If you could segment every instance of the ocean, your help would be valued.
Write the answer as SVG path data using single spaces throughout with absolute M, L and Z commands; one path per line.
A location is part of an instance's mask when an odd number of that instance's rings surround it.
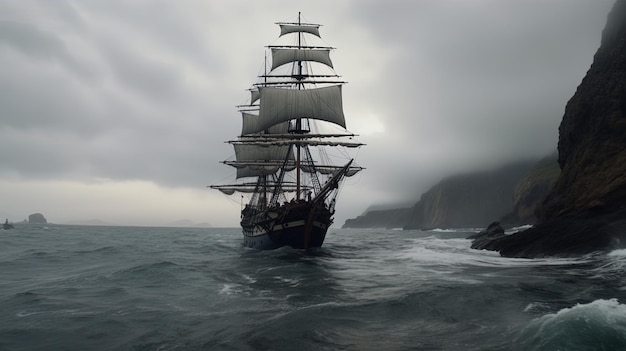
M 0 350 L 454 350 L 626 350 L 626 249 L 574 258 L 524 259 L 503 258 L 493 252 L 472 250 L 466 237 L 475 230 L 425 231 L 330 229 L 323 248 L 308 252 L 284 248 L 272 251 L 257 251 L 243 247 L 239 228 L 179 228 L 46 225 L 17 225 L 15 230 L 0 231 Z

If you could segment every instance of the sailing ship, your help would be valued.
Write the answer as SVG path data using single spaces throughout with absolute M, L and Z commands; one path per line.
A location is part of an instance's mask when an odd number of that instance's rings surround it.
M 6 230 L 14 229 L 14 226 L 8 222 L 8 219 L 6 219 L 4 224 L 3 225 L 3 229 Z
M 279 22 L 280 32 L 277 45 L 268 45 L 262 72 L 251 87 L 249 101 L 237 107 L 242 116 L 242 134 L 229 142 L 234 148 L 235 158 L 222 162 L 237 169 L 235 183 L 209 186 L 228 195 L 236 193 L 247 194 L 248 200 L 244 207 L 242 199 L 241 223 L 244 246 L 264 250 L 269 250 L 284 246 L 302 249 L 321 247 L 335 212 L 336 199 L 343 181 L 364 169 L 356 164 L 353 156 L 363 144 L 355 141 L 356 134 L 347 131 L 342 100 L 342 87 L 345 82 L 335 73 L 329 52 L 334 49 L 323 42 L 319 32 L 321 24 L 303 23 L 299 12 L 297 22 Z

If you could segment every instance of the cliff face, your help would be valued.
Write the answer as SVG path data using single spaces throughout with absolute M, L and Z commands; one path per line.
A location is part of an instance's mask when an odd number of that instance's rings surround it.
M 510 212 L 513 208 L 514 190 L 517 183 L 526 176 L 535 163 L 534 160 L 512 164 L 495 170 L 490 171 L 456 175 L 445 179 L 425 192 L 413 207 L 387 210 L 370 211 L 365 214 L 354 219 L 348 219 L 342 227 L 346 228 L 394 228 L 417 229 L 440 228 L 480 227 Z
M 455 176 L 445 179 L 422 195 L 419 202 L 414 206 L 410 219 L 404 229 L 445 228 L 481 227 L 490 222 L 495 218 L 499 218 L 510 212 L 513 206 L 513 193 L 516 185 L 527 173 L 535 162 L 519 162 L 492 171 L 475 173 Z
M 620 0 L 615 5 L 608 19 L 608 23 L 603 33 L 601 46 L 595 55 L 593 63 L 575 94 L 567 104 L 562 122 L 559 129 L 559 162 L 562 172 L 553 190 L 544 205 L 540 220 L 546 221 L 554 217 L 570 214 L 576 215 L 582 212 L 612 212 L 625 203 L 626 195 L 626 1 Z
M 511 225 L 535 224 L 537 220 L 536 213 L 538 208 L 550 191 L 558 178 L 560 173 L 560 168 L 557 161 L 558 155 L 557 152 L 539 161 L 530 171 L 527 176 L 518 183 L 515 187 L 513 198 L 513 211 L 499 220 L 504 224 Z
M 388 229 L 404 227 L 408 220 L 410 213 L 410 208 L 401 208 L 399 209 L 380 210 L 370 211 L 363 215 L 353 219 L 347 219 L 342 227 L 343 228 L 384 228 Z
M 601 45 L 594 57 L 593 63 L 574 95 L 567 104 L 562 122 L 559 129 L 558 158 L 561 174 L 538 212 L 539 220 L 534 229 L 501 239 L 489 245 L 491 249 L 499 250 L 502 255 L 532 257 L 547 255 L 563 255 L 584 253 L 596 250 L 623 246 L 626 241 L 626 0 L 618 0 L 609 15 L 607 25 L 603 31 Z

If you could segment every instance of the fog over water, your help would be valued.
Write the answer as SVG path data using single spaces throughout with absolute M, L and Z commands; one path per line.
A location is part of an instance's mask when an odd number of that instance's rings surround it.
M 228 198 L 204 186 L 229 179 L 235 171 L 218 163 L 233 153 L 223 141 L 239 133 L 240 117 L 234 106 L 243 103 L 263 63 L 264 46 L 272 43 L 279 34 L 275 21 L 295 21 L 300 10 L 305 21 L 322 24 L 321 37 L 335 49 L 331 54 L 336 71 L 349 83 L 343 88 L 347 125 L 367 146 L 359 152 L 357 162 L 368 169 L 346 182 L 338 201 L 336 224 L 355 216 L 373 204 L 411 201 L 442 177 L 460 171 L 481 169 L 519 158 L 539 157 L 554 151 L 564 107 L 592 63 L 612 0 L 419 1 L 205 1 L 195 0 L 148 2 L 106 1 L 0 1 L 0 197 L 0 215 L 16 222 L 35 212 L 43 212 L 51 222 L 62 223 L 96 218 L 112 224 L 159 225 L 182 219 L 222 226 L 237 226 L 240 200 Z

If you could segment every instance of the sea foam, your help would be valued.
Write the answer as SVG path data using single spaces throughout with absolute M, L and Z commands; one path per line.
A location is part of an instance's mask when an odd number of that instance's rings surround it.
M 545 350 L 626 350 L 626 305 L 622 304 L 616 299 L 600 299 L 587 304 L 578 304 L 570 308 L 565 308 L 553 314 L 548 314 L 533 320 L 521 333 L 517 341 L 517 345 L 520 349 Z

